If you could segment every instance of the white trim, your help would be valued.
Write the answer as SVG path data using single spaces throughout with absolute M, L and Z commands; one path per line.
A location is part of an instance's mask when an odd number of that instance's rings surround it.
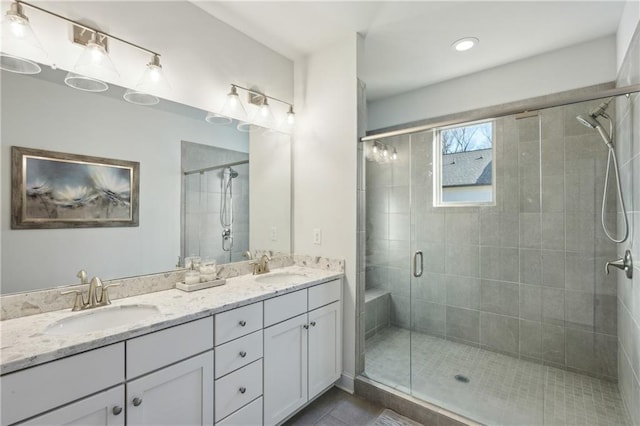
M 345 373 L 342 373 L 340 378 L 335 384 L 336 387 L 342 390 L 351 394 L 354 394 L 355 385 L 355 381 L 354 377 Z

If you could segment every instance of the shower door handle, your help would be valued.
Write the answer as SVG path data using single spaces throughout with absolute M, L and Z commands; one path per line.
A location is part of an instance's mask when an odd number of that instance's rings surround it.
M 421 277 L 423 273 L 423 252 L 419 250 L 414 253 L 413 264 L 413 273 L 414 277 Z M 420 259 L 419 264 L 419 271 L 418 268 L 418 258 Z

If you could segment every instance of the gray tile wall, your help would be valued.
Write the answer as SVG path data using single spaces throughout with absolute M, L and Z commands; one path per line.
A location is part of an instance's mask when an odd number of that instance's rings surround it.
M 231 252 L 222 250 L 222 226 L 220 221 L 221 179 L 221 169 L 216 169 L 202 174 L 196 173 L 184 177 L 185 190 L 184 221 L 184 240 L 185 256 L 198 256 L 205 258 L 215 259 L 218 264 L 244 260 L 243 253 L 249 250 L 249 164 L 232 166 L 240 175 L 232 181 L 233 201 L 233 228 L 234 244 Z
M 630 249 L 635 263 L 633 280 L 629 280 L 622 273 L 617 273 L 618 287 L 617 309 L 618 313 L 618 383 L 622 396 L 626 403 L 634 423 L 640 426 L 640 94 L 636 93 L 627 98 L 619 97 L 616 101 L 617 116 L 616 123 L 616 150 L 619 160 L 623 194 L 627 209 L 631 233 L 628 240 L 617 247 L 619 258 L 623 255 L 625 250 Z M 618 77 L 617 86 L 625 86 L 631 84 L 640 84 L 640 29 L 636 32 Z M 622 212 L 618 208 L 618 230 L 622 230 Z
M 384 289 L 391 294 L 391 321 L 393 325 L 531 360 L 614 380 L 617 376 L 617 302 L 616 276 L 604 274 L 603 263 L 616 256 L 616 247 L 605 239 L 600 224 L 600 211 L 608 151 L 597 133 L 579 124 L 575 117 L 600 104 L 594 101 L 580 104 L 543 110 L 538 116 L 520 119 L 509 117 L 497 120 L 495 162 L 497 186 L 496 206 L 486 207 L 434 208 L 432 198 L 432 132 L 388 138 L 382 142 L 398 150 L 398 161 L 384 164 L 366 162 L 366 287 Z M 426 255 L 423 277 L 411 280 L 411 252 L 419 249 Z M 615 227 L 616 205 L 614 196 L 607 205 L 611 226 Z

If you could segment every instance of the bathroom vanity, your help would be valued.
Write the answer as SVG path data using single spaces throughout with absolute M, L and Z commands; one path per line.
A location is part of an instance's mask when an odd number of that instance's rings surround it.
M 227 285 L 189 293 L 174 289 L 116 300 L 111 306 L 97 309 L 121 309 L 132 306 L 154 306 L 156 310 L 137 322 L 78 333 L 71 327 L 67 333 L 50 326 L 76 315 L 92 315 L 88 312 L 57 311 L 0 322 L 3 349 L 1 354 L 2 424 L 40 425 L 61 424 L 106 425 L 207 424 L 225 425 L 254 424 L 275 425 L 285 420 L 338 380 L 342 372 L 341 347 L 341 316 L 342 272 L 291 266 L 260 276 L 246 275 L 227 279 Z

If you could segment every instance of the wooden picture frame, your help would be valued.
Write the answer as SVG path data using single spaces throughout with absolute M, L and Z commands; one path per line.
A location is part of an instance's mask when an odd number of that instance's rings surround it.
M 139 225 L 139 162 L 126 161 L 12 146 L 11 150 L 12 158 L 11 180 L 12 184 L 11 215 L 11 229 L 86 228 L 95 227 L 134 227 Z

